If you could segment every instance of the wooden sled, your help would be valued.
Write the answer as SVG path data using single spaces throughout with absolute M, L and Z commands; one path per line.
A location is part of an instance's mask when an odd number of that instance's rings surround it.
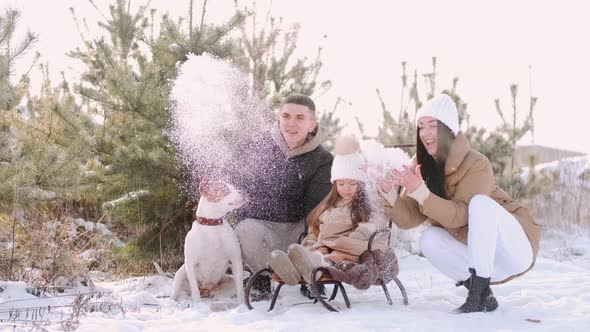
M 320 302 L 327 310 L 334 312 L 338 312 L 338 310 L 328 303 L 336 298 L 339 289 L 347 308 L 351 307 L 350 301 L 342 282 L 332 278 L 327 268 L 323 267 L 319 267 L 313 270 L 311 287 L 315 297 L 314 303 Z M 245 289 L 245 304 L 251 311 L 253 308 L 250 302 L 250 292 L 257 278 L 265 274 L 270 275 L 272 281 L 279 283 L 272 293 L 272 297 L 268 312 L 274 309 L 279 294 L 282 287 L 285 283 L 274 273 L 270 267 L 257 270 L 249 279 Z M 380 278 L 372 285 L 377 285 L 382 287 L 384 294 L 389 305 L 394 305 L 387 286 Z M 404 305 L 408 305 L 408 298 L 405 288 L 397 276 L 394 276 L 393 279 L 401 291 Z M 332 293 L 327 301 L 322 295 L 320 289 L 320 285 L 334 285 Z M 386 232 L 390 234 L 390 229 L 385 229 L 374 232 L 370 237 L 367 250 L 372 251 L 372 244 L 374 239 L 377 234 Z M 302 278 L 298 284 L 307 284 Z M 317 278 L 318 273 L 322 273 L 321 277 Z M 390 226 L 391 229 L 391 221 Z

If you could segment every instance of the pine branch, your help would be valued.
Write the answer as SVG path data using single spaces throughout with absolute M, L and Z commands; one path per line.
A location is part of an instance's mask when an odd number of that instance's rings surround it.
M 100 98 L 100 97 L 95 95 L 95 93 L 98 94 L 98 92 L 94 90 L 87 88 L 79 87 L 78 89 L 78 93 L 84 97 L 96 102 L 97 102 L 102 105 L 107 106 L 108 106 L 108 108 L 113 110 L 118 111 L 124 112 L 124 110 L 121 106 L 110 101 L 105 99 Z
M 402 77 L 401 75 L 402 86 L 400 100 L 400 109 L 398 117 L 398 121 L 401 121 L 403 112 L 407 112 L 407 108 L 404 108 L 404 97 L 405 91 L 407 88 L 407 80 L 408 78 L 406 72 L 406 61 L 402 61 Z
M 383 113 L 389 113 L 389 112 L 386 107 L 386 105 L 382 97 L 379 89 L 376 89 L 376 91 Z
M 206 12 L 207 0 L 204 0 L 203 3 L 202 9 L 202 13 L 200 22 L 199 31 L 202 31 L 204 26 L 204 21 Z M 191 7 L 192 5 L 192 0 L 191 1 Z
M 20 16 L 20 11 L 13 9 L 6 9 L 4 15 L 5 16 L 0 16 L 0 46 L 4 44 L 8 44 L 16 29 L 16 25 L 18 21 Z
M 503 124 L 504 128 L 508 128 L 508 124 L 505 119 L 502 110 L 501 111 L 500 100 L 497 98 L 494 100 L 495 108 L 501 119 Z
M 85 45 L 89 45 L 90 43 L 84 35 L 81 28 L 77 17 L 75 13 L 75 9 L 73 7 L 69 7 L 70 12 L 74 21 L 79 34 L 81 39 Z
M 9 280 L 13 281 L 13 273 L 12 269 L 13 269 L 14 256 L 16 245 L 16 218 L 14 217 L 16 210 L 17 206 L 19 203 L 19 198 L 18 181 L 20 177 L 19 174 L 21 174 L 21 169 L 17 167 L 17 175 L 15 179 L 14 186 L 14 191 L 12 211 L 11 215 L 12 223 L 12 228 L 11 232 L 12 238 L 12 245 L 9 266 Z M 13 161 L 13 165 L 15 164 Z

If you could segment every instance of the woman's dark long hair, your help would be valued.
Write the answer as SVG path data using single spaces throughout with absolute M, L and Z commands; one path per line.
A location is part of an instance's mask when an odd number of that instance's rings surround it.
M 437 119 L 437 149 L 436 158 L 432 157 L 427 151 L 420 138 L 420 128 L 417 129 L 417 148 L 416 152 L 417 164 L 421 165 L 421 170 L 422 176 L 429 190 L 436 195 L 442 198 L 447 198 L 445 186 L 445 176 L 444 171 L 447 158 L 453 141 L 455 136 L 451 130 L 442 122 Z
M 352 229 L 355 230 L 359 223 L 367 222 L 371 219 L 372 210 L 366 191 L 366 187 L 364 183 L 359 181 L 355 197 L 353 199 L 350 204 L 352 224 Z M 331 192 L 310 212 L 308 219 L 308 224 L 314 234 L 319 235 L 319 223 L 320 225 L 319 217 L 324 211 L 335 207 L 340 198 L 337 189 L 337 185 L 334 181 Z

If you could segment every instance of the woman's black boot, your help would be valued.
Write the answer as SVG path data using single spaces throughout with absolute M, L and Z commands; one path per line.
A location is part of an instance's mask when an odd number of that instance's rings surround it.
M 493 294 L 490 287 L 490 278 L 483 278 L 476 275 L 476 269 L 470 268 L 471 277 L 464 281 L 457 283 L 458 286 L 463 285 L 469 290 L 468 297 L 463 305 L 456 309 L 456 313 L 484 312 L 493 311 L 498 307 L 498 303 Z

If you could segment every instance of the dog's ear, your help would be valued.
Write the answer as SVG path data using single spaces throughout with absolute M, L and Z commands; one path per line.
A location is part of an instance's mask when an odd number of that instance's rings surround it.
M 214 180 L 202 180 L 199 184 L 199 192 L 200 196 L 204 196 L 208 200 L 214 202 L 219 201 L 225 197 L 230 194 L 230 189 L 226 183 L 222 181 Z

